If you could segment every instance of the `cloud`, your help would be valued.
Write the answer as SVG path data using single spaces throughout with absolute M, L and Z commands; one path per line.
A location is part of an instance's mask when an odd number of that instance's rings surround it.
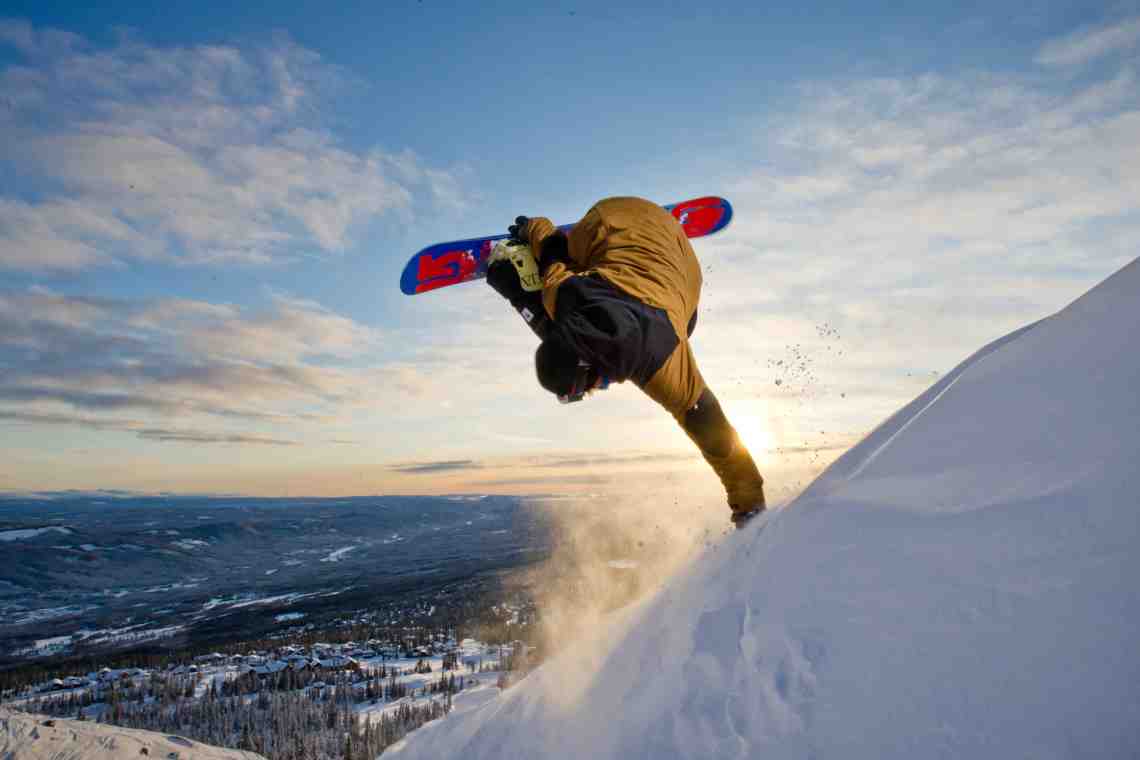
M 181 428 L 165 428 L 151 427 L 140 421 L 117 419 L 100 419 L 73 415 L 18 412 L 0 409 L 0 421 L 38 425 L 58 425 L 82 428 L 102 432 L 123 432 L 132 433 L 143 439 L 160 442 L 241 444 L 287 446 L 300 445 L 297 441 L 243 433 L 217 433 Z
M 699 456 L 695 450 L 689 454 L 669 453 L 622 454 L 592 456 L 568 455 L 562 456 L 556 455 L 534 458 L 527 462 L 530 466 L 551 469 L 571 469 L 585 467 L 614 467 L 623 468 L 632 465 L 686 463 L 698 460 Z
M 215 434 L 151 428 L 146 428 L 136 431 L 141 438 L 166 442 L 203 443 L 252 444 L 260 445 L 293 446 L 301 445 L 296 441 L 245 434 Z
M 164 309 L 182 311 L 172 317 L 189 319 L 183 338 L 189 348 L 208 355 L 223 353 L 252 359 L 291 362 L 318 356 L 349 357 L 365 354 L 376 348 L 379 334 L 373 329 L 337 314 L 315 302 L 282 294 L 274 294 L 271 309 L 255 314 L 211 314 L 205 319 L 193 310 L 203 308 L 200 304 L 183 305 L 166 304 Z
M 611 468 L 624 469 L 630 466 L 689 463 L 699 460 L 699 455 L 695 452 L 685 454 L 677 453 L 621 453 L 593 456 L 552 454 L 554 455 L 524 457 L 511 460 L 481 461 L 469 459 L 405 463 L 390 465 L 386 469 L 405 474 L 423 474 L 460 471 L 517 468 L 565 469 L 572 470 L 584 468 Z M 533 480 L 500 480 L 488 481 L 496 484 L 540 482 Z
M 349 76 L 317 55 L 283 38 L 259 49 L 230 46 L 156 47 L 123 35 L 113 46 L 100 47 L 80 37 L 9 20 L 0 24 L 0 41 L 14 48 L 23 59 L 0 70 L 0 170 L 10 179 L 0 193 L 0 268 L 40 271 L 80 269 L 119 260 L 172 258 L 185 263 L 227 261 L 258 263 L 278 258 L 343 251 L 363 222 L 389 212 L 407 216 L 417 195 L 445 209 L 461 204 L 459 175 L 448 169 L 424 166 L 416 155 L 353 150 L 343 145 L 323 123 L 327 94 L 347 88 Z
M 405 474 L 428 474 L 446 472 L 464 471 L 482 469 L 483 465 L 473 460 L 468 459 L 464 460 L 452 460 L 418 463 L 389 465 L 388 470 Z
M 753 439 L 781 453 L 863 433 L 978 346 L 1055 311 L 1137 256 L 1140 228 L 1140 100 L 1134 54 L 1077 78 L 1058 78 L 1053 71 L 999 72 L 980 70 L 806 82 L 782 112 L 765 115 L 760 138 L 736 151 L 738 170 L 723 184 L 738 213 L 723 234 L 695 242 L 704 270 L 701 314 L 693 343 L 701 371 L 734 420 L 752 417 L 743 426 L 767 432 Z
M 139 409 L 157 411 L 177 411 L 178 404 L 160 399 L 114 393 L 93 393 L 85 391 L 42 387 L 26 387 L 6 385 L 0 388 L 0 402 L 58 401 L 78 409 L 105 410 Z
M 292 442 L 256 431 L 257 425 L 292 426 L 329 421 L 375 388 L 377 368 L 355 365 L 379 346 L 381 334 L 313 302 L 275 293 L 260 310 L 186 299 L 137 300 L 68 296 L 41 288 L 0 293 L 0 411 L 4 420 L 50 424 L 72 424 L 90 429 L 133 432 L 143 438 L 166 441 L 285 444 Z
M 1047 66 L 1071 66 L 1084 64 L 1117 52 L 1128 50 L 1137 46 L 1140 41 L 1140 17 L 1133 17 L 1100 27 L 1083 29 L 1044 44 L 1035 58 L 1036 63 Z
M 1055 301 L 1058 283 L 1104 275 L 1136 254 L 1127 244 L 1140 226 L 1140 100 L 1130 67 L 1077 88 L 1053 81 L 978 73 L 954 77 L 932 75 L 804 85 L 801 108 L 775 121 L 765 155 L 754 157 L 760 167 L 737 179 L 732 190 L 739 212 L 729 233 L 706 244 L 717 255 L 706 283 L 711 305 L 723 313 L 789 319 L 798 314 L 830 319 L 846 329 L 895 325 L 908 318 L 954 325 L 957 347 L 965 324 L 994 326 L 992 319 L 1020 320 Z M 764 287 L 743 287 L 756 281 L 754 268 L 763 267 Z M 957 308 L 968 297 L 969 311 Z
M 0 197 L 0 266 L 16 269 L 39 269 L 46 262 L 50 262 L 53 269 L 78 269 L 110 260 L 96 241 L 123 240 L 134 236 L 133 230 L 112 217 L 104 216 L 81 203 L 68 200 L 57 200 L 34 204 Z
M 584 485 L 597 486 L 618 485 L 622 483 L 620 474 L 614 473 L 604 475 L 588 474 L 550 477 L 549 475 L 521 476 L 516 476 L 488 479 L 479 483 L 480 487 L 490 488 L 495 487 L 523 487 L 541 489 L 546 489 L 547 494 L 557 492 L 561 487 L 573 485 L 578 486 Z

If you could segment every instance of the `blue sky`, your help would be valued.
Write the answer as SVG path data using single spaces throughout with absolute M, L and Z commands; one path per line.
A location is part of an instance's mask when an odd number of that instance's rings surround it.
M 426 243 L 499 231 L 519 212 L 572 221 L 600 197 L 631 193 L 666 202 L 717 192 L 738 207 L 733 227 L 696 247 L 707 272 L 696 350 L 703 369 L 768 468 L 787 491 L 983 342 L 1055 310 L 1134 257 L 1140 236 L 1137 72 L 1140 8 L 1136 3 L 877 4 L 719 4 L 700 11 L 681 3 L 470 4 L 462 10 L 427 0 L 384 4 L 6 4 L 0 24 L 0 320 L 1 489 L 108 488 L 289 494 L 592 489 L 689 472 L 705 486 L 708 476 L 675 424 L 632 388 L 619 388 L 568 410 L 553 404 L 532 379 L 530 334 L 487 288 L 474 284 L 407 299 L 396 284 L 406 257 Z

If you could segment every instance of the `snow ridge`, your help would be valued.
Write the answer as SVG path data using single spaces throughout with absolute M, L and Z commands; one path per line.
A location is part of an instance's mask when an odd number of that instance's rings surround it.
M 1016 339 L 1040 323 L 1036 322 L 1022 328 L 987 345 L 957 367 L 945 377 L 889 419 L 868 438 L 868 447 L 872 441 L 885 435 L 887 439 L 872 449 L 855 468 L 848 477 L 855 478 L 875 460 L 882 451 L 888 448 L 895 439 L 932 407 L 954 386 L 968 368 L 980 363 L 1002 346 Z M 842 468 L 836 467 L 830 471 L 836 475 Z

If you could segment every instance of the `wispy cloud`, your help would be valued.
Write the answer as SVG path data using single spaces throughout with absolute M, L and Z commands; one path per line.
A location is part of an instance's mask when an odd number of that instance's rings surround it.
M 621 469 L 639 465 L 659 465 L 681 463 L 691 463 L 700 459 L 696 451 L 688 453 L 616 453 L 593 456 L 558 454 L 519 457 L 510 460 L 498 459 L 478 460 L 468 459 L 401 463 L 387 466 L 387 470 L 407 474 L 422 474 L 474 470 L 499 470 L 509 468 L 529 468 L 579 470 L 583 468 L 604 469 Z M 507 482 L 495 479 L 494 483 Z
M 262 424 L 291 426 L 336 417 L 342 405 L 354 403 L 374 386 L 375 370 L 347 365 L 374 350 L 381 340 L 378 332 L 311 302 L 279 294 L 272 295 L 266 308 L 256 309 L 184 299 L 134 300 L 68 296 L 37 288 L 18 292 L 0 292 L 0 410 L 3 420 L 75 425 L 91 429 L 129 431 L 145 438 L 166 441 L 284 444 L 290 441 L 250 429 Z
M 292 446 L 301 445 L 297 441 L 246 434 L 217 434 L 149 428 L 136 431 L 141 438 L 167 442 L 198 443 L 217 443 Z
M 530 466 L 548 469 L 576 469 L 584 467 L 599 468 L 617 467 L 622 468 L 634 465 L 654 465 L 696 461 L 700 456 L 694 451 L 686 454 L 674 453 L 619 454 L 592 456 L 556 455 L 534 458 L 527 461 Z
M 71 414 L 55 414 L 28 412 L 19 412 L 0 409 L 0 421 L 37 425 L 57 425 L 82 428 L 103 432 L 121 432 L 132 433 L 143 439 L 160 442 L 241 444 L 291 446 L 299 445 L 297 441 L 243 433 L 217 433 L 185 428 L 163 428 L 150 426 L 142 421 L 118 418 L 103 419 Z
M 431 474 L 482 469 L 484 465 L 473 460 L 468 459 L 464 460 L 453 460 L 417 463 L 401 464 L 390 465 L 387 469 L 396 472 L 406 474 Z
M 948 368 L 985 341 L 1051 312 L 1136 256 L 1140 237 L 1140 95 L 1131 63 L 1073 82 L 1035 75 L 978 72 L 806 83 L 797 107 L 769 120 L 754 154 L 741 153 L 741 166 L 754 166 L 730 187 L 739 214 L 724 235 L 700 243 L 707 269 L 702 318 L 697 330 L 698 356 L 709 379 L 730 381 L 725 395 L 754 396 L 781 403 L 791 419 L 802 413 L 852 432 L 916 391 L 910 375 Z M 795 377 L 788 370 L 802 361 L 813 365 Z M 741 345 L 748 345 L 754 361 L 740 362 Z M 862 389 L 875 389 L 875 404 Z
M 1063 37 L 1049 42 L 1042 46 L 1035 59 L 1038 64 L 1049 66 L 1068 66 L 1084 64 L 1117 52 L 1129 50 L 1140 44 L 1140 17 L 1132 17 L 1112 24 L 1079 30 Z
M 0 69 L 0 168 L 9 179 L 0 195 L 0 267 L 29 270 L 76 269 L 123 259 L 171 257 L 184 262 L 227 261 L 263 262 L 275 257 L 341 251 L 351 244 L 354 230 L 366 219 L 388 212 L 407 213 L 417 192 L 447 208 L 461 203 L 456 175 L 448 169 L 424 166 L 415 155 L 353 150 L 341 144 L 323 124 L 323 94 L 343 88 L 349 77 L 315 53 L 286 40 L 255 49 L 224 46 L 158 47 L 124 36 L 112 47 L 100 47 L 76 35 L 41 29 L 19 21 L 0 21 L 0 40 L 22 54 L 23 62 Z
M 537 491 L 556 492 L 563 486 L 573 485 L 578 486 L 606 486 L 620 483 L 620 475 L 615 472 L 605 474 L 587 474 L 555 476 L 554 478 L 547 474 L 542 474 L 530 476 L 512 476 L 491 478 L 480 482 L 480 486 L 487 488 L 518 487 L 532 488 Z

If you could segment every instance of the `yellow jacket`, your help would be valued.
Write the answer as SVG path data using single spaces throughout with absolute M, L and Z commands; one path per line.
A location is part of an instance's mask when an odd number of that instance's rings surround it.
M 558 300 L 560 291 L 575 277 L 600 278 L 633 299 L 666 315 L 677 345 L 647 382 L 638 382 L 643 389 L 678 418 L 695 403 L 705 387 L 686 339 L 696 316 L 702 279 L 698 261 L 686 235 L 677 220 L 661 206 L 640 198 L 618 197 L 603 200 L 594 205 L 567 236 L 569 263 L 556 262 L 548 266 L 543 279 L 543 304 L 550 317 L 558 322 Z M 549 219 L 538 217 L 530 220 L 527 231 L 534 256 L 541 258 L 544 242 L 557 231 Z

